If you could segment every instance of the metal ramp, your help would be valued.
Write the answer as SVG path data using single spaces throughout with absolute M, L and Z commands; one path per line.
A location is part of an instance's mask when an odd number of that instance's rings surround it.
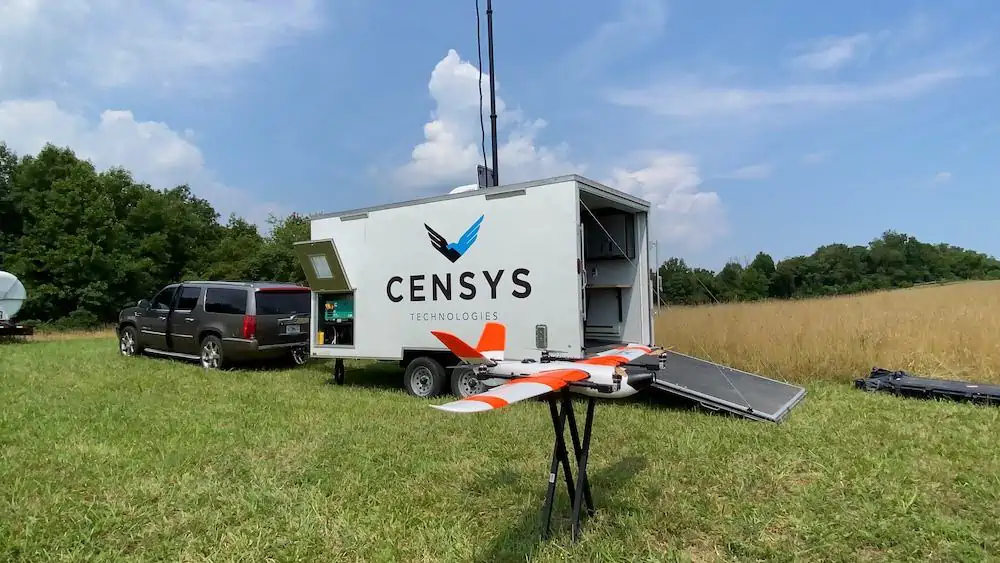
M 726 411 L 755 420 L 780 422 L 791 409 L 802 400 L 806 393 L 804 388 L 675 352 L 667 351 L 665 369 L 657 369 L 660 359 L 656 356 L 645 356 L 634 361 L 631 365 L 656 369 L 649 387 L 695 401 L 707 409 Z

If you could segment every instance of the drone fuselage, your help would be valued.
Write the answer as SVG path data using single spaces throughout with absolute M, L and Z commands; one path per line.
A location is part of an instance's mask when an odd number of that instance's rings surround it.
M 625 370 L 615 366 L 556 360 L 541 362 L 530 361 L 498 360 L 491 366 L 481 366 L 480 373 L 484 384 L 490 387 L 504 383 L 512 378 L 533 376 L 541 372 L 563 369 L 585 371 L 590 375 L 583 385 L 570 385 L 571 392 L 594 397 L 616 399 L 630 397 L 639 391 L 628 384 L 628 376 Z M 616 375 L 621 379 L 616 383 Z M 594 386 L 606 387 L 602 390 Z

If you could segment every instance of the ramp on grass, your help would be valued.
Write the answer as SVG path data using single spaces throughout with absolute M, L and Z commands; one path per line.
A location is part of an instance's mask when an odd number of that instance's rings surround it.
M 1000 402 L 1000 386 L 963 381 L 938 379 L 912 376 L 904 371 L 891 371 L 880 368 L 874 368 L 868 378 L 855 379 L 855 387 L 867 391 L 881 391 L 906 396 L 922 398 L 935 398 L 996 405 Z
M 804 388 L 668 350 L 665 368 L 657 370 L 649 387 L 693 400 L 710 410 L 723 410 L 755 420 L 780 422 L 795 405 L 807 394 Z M 655 367 L 658 363 L 657 356 L 646 356 L 632 363 Z

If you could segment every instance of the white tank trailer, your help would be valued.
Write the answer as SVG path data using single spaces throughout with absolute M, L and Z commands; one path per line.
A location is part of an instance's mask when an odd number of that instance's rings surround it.
M 0 271 L 0 337 L 13 336 L 27 336 L 33 333 L 32 327 L 21 325 L 13 320 L 22 307 L 24 302 L 27 298 L 27 293 L 23 284 L 14 274 L 4 271 Z

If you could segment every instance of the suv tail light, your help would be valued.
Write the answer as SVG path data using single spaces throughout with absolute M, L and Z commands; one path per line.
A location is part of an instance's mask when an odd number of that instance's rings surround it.
M 243 332 L 242 337 L 245 339 L 251 339 L 255 336 L 256 326 L 256 317 L 253 315 L 245 315 L 243 319 Z

